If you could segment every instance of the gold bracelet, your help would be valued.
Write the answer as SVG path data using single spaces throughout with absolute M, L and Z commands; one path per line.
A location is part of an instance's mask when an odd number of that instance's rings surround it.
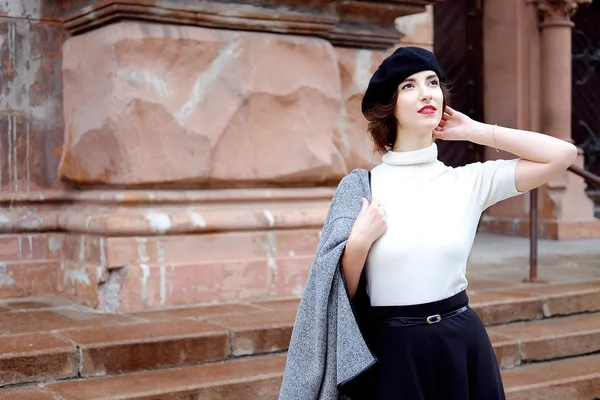
M 499 151 L 496 144 L 495 133 L 495 129 L 497 125 L 498 124 L 494 124 L 494 126 L 492 130 L 493 141 L 495 150 L 497 151 L 495 152 L 499 152 Z

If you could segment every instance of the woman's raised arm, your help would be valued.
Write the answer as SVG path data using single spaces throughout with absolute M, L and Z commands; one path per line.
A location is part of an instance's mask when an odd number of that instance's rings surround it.
M 515 174 L 516 189 L 520 192 L 525 192 L 538 187 L 548 182 L 552 177 L 565 170 L 573 163 L 577 155 L 577 149 L 573 144 L 548 135 L 527 131 L 486 124 L 475 121 L 463 114 L 448 107 L 439 125 L 434 131 L 434 137 L 446 140 L 465 140 L 507 151 L 521 158 L 516 167 Z

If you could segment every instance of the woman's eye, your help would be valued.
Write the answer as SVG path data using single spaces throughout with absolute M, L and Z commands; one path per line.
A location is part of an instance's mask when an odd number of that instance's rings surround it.
M 432 80 L 434 81 L 429 82 L 435 85 L 438 85 L 438 81 L 436 80 Z
M 412 84 L 407 84 L 403 86 L 402 89 L 405 89 L 409 87 L 412 87 Z

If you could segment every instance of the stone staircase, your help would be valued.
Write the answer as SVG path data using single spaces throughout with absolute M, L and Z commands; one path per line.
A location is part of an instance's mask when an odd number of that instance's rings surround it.
M 6 400 L 106 400 L 129 399 L 145 400 L 222 399 L 277 399 L 288 344 L 298 303 L 296 299 L 153 310 L 124 314 L 105 314 L 55 297 L 26 298 L 0 301 L 0 399 Z M 471 281 L 470 302 L 486 324 L 502 371 L 508 400 L 591 400 L 600 395 L 600 281 L 552 284 L 509 284 L 499 281 Z

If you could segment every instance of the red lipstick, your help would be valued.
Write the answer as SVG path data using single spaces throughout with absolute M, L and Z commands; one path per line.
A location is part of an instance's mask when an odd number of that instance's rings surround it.
M 424 105 L 418 112 L 418 113 L 425 114 L 431 114 L 435 113 L 437 109 L 434 106 L 430 105 Z

